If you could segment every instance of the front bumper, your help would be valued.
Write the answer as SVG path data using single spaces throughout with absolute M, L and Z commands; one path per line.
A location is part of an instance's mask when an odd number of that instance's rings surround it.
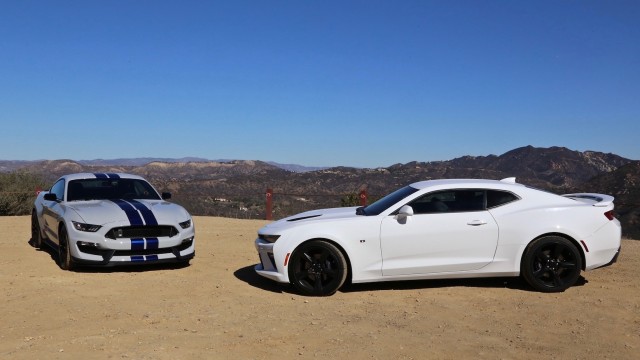
M 270 243 L 258 238 L 255 242 L 256 249 L 258 252 L 260 263 L 255 266 L 255 270 L 257 274 L 266 278 L 282 283 L 288 283 L 289 281 L 285 271 L 279 272 L 273 250 L 274 246 L 274 243 Z
M 93 266 L 104 266 L 131 265 L 153 263 L 178 262 L 187 262 L 195 256 L 195 231 L 193 226 L 175 233 L 170 236 L 130 238 L 111 238 L 108 234 L 108 229 L 94 233 L 78 231 L 73 228 L 68 227 L 69 242 L 72 259 L 78 264 Z

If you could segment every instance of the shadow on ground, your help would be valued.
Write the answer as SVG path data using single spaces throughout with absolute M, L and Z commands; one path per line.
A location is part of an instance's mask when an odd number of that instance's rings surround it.
M 494 278 L 447 279 L 395 281 L 355 284 L 347 284 L 338 291 L 345 293 L 375 291 L 433 289 L 452 287 L 491 288 L 504 288 L 531 292 L 535 292 L 521 277 L 496 277 Z M 234 273 L 236 278 L 256 288 L 267 291 L 279 293 L 296 293 L 292 287 L 286 284 L 280 284 L 276 282 L 262 277 L 254 271 L 254 265 L 238 269 Z M 574 286 L 584 286 L 588 281 L 581 275 Z

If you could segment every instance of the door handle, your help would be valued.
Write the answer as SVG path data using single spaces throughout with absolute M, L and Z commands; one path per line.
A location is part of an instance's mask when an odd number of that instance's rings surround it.
M 474 220 L 469 222 L 468 221 L 467 225 L 474 226 L 486 225 L 488 223 L 484 220 Z

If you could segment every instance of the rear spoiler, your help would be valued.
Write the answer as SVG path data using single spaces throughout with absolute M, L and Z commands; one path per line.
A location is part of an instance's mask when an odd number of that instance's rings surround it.
M 608 195 L 593 193 L 576 193 L 572 194 L 565 194 L 561 196 L 569 198 L 579 201 L 582 201 L 586 203 L 590 203 L 594 206 L 599 207 L 606 207 L 611 205 L 614 201 L 614 197 Z

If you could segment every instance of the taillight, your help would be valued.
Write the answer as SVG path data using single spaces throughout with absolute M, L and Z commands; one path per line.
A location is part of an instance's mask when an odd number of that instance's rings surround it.
M 615 214 L 613 210 L 611 210 L 604 213 L 604 214 L 609 220 L 613 220 L 615 218 Z

